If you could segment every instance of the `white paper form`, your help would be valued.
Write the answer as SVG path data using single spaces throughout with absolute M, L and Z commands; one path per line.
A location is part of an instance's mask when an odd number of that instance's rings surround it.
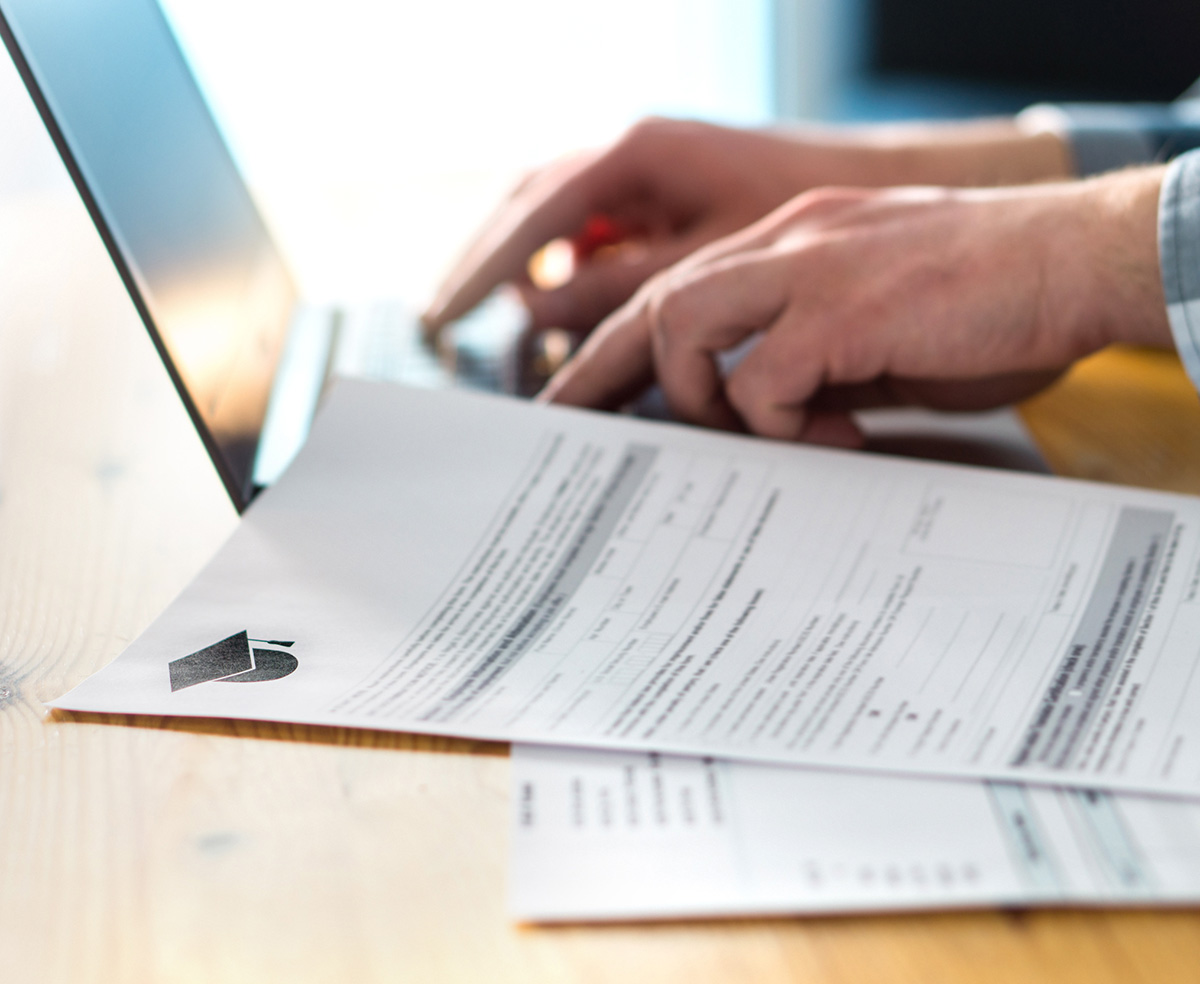
M 513 753 L 513 813 L 509 873 L 509 910 L 515 918 L 530 921 L 601 920 L 796 913 L 822 913 L 1008 905 L 1168 905 L 1200 902 L 1200 802 L 1006 783 L 898 778 L 709 759 L 515 745 Z
M 264 718 L 564 744 L 635 748 L 846 767 L 1200 794 L 1200 684 L 1195 673 L 1200 642 L 1200 501 L 1183 496 L 787 445 L 688 428 L 455 392 L 416 391 L 378 384 L 344 383 L 337 389 L 289 473 L 258 500 L 213 562 L 129 651 L 56 704 L 78 710 Z

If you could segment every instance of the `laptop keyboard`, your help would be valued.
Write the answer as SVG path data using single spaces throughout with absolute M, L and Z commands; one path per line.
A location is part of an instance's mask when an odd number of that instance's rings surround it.
M 294 318 L 275 382 L 255 464 L 255 484 L 268 486 L 279 476 L 301 446 L 325 385 L 335 375 L 395 382 L 425 388 L 459 386 L 495 392 L 533 394 L 545 381 L 528 357 L 524 310 L 514 300 L 497 295 L 443 333 L 435 349 L 424 342 L 415 310 L 402 304 L 391 302 L 359 305 L 336 311 L 325 308 L 302 308 Z
M 446 386 L 452 378 L 435 353 L 422 342 L 416 316 L 410 309 L 397 303 L 374 303 L 349 308 L 339 312 L 336 317 L 331 367 L 333 373 L 344 376 L 401 382 L 419 386 Z
M 435 349 L 424 341 L 415 311 L 399 303 L 375 303 L 348 308 L 339 313 L 331 367 L 336 374 L 389 381 L 424 387 L 455 385 L 492 391 L 516 391 L 518 342 L 524 323 L 523 311 L 512 302 L 494 297 L 468 316 L 445 330 Z

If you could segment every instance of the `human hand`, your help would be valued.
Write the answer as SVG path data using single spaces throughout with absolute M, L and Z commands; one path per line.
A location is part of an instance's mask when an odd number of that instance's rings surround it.
M 1010 120 L 943 126 L 917 125 L 858 131 L 807 131 L 791 133 L 739 130 L 699 123 L 654 119 L 639 124 L 609 148 L 564 159 L 529 176 L 494 213 L 453 269 L 422 319 L 430 336 L 469 310 L 502 282 L 516 283 L 530 312 L 533 331 L 554 327 L 584 334 L 626 300 L 648 277 L 708 243 L 748 225 L 806 189 L 827 184 L 875 186 L 899 183 L 984 184 L 1065 176 L 1068 164 L 1063 143 L 1052 135 L 1026 133 Z M 556 289 L 539 290 L 526 273 L 531 256 L 552 240 L 565 237 L 574 241 L 577 264 L 571 280 Z M 622 243 L 618 248 L 593 250 L 591 230 L 598 218 Z
M 1151 168 L 1083 182 L 990 190 L 914 188 L 889 190 L 827 189 L 801 195 L 754 225 L 707 247 L 647 282 L 629 302 L 606 321 L 543 392 L 543 399 L 584 406 L 616 408 L 657 380 L 674 415 L 685 421 L 772 437 L 853 446 L 862 440 L 849 411 L 876 405 L 914 404 L 943 409 L 980 409 L 1012 402 L 1042 388 L 1074 360 L 1115 341 L 1170 345 L 1157 253 L 1157 199 L 1163 169 Z M 717 356 L 758 334 L 758 343 L 725 378 Z
M 422 320 L 434 330 L 469 310 L 501 282 L 513 282 L 521 289 L 534 328 L 557 327 L 575 331 L 588 330 L 630 296 L 647 277 L 690 253 L 700 246 L 755 221 L 806 186 L 803 161 L 795 142 L 785 137 L 690 122 L 651 119 L 638 124 L 608 149 L 581 153 L 549 165 L 524 179 L 484 226 L 455 267 Z M 590 218 L 602 216 L 629 241 L 625 248 L 583 257 L 570 281 L 556 290 L 537 290 L 525 270 L 531 256 L 550 241 L 560 237 L 585 238 Z M 576 253 L 588 253 L 588 244 L 580 241 Z

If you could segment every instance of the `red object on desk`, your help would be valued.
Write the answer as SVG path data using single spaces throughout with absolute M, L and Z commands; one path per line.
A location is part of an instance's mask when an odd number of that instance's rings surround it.
M 594 213 L 586 219 L 583 229 L 572 239 L 575 263 L 579 264 L 587 261 L 604 248 L 617 245 L 630 238 L 634 230 L 608 216 L 598 213 Z

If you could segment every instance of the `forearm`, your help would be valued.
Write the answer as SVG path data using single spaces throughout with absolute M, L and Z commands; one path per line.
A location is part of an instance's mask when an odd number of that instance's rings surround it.
M 862 187 L 883 187 L 901 185 L 934 185 L 950 187 L 979 187 L 1020 184 L 1073 177 L 1070 152 L 1065 139 L 1052 131 L 1010 118 L 948 123 L 911 123 L 843 129 L 804 129 L 791 134 L 807 154 L 825 162 L 825 170 L 838 174 L 837 183 Z

